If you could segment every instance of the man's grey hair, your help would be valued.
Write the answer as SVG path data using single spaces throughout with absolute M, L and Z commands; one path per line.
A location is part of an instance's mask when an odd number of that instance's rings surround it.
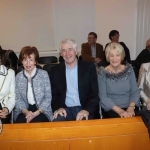
M 59 49 L 61 53 L 62 47 L 62 45 L 67 44 L 72 44 L 74 50 L 76 51 L 78 48 L 76 41 L 72 39 L 68 38 L 63 40 L 60 42 Z

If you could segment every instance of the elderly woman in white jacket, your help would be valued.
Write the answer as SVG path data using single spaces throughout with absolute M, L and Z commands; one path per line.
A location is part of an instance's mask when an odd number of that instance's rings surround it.
M 5 59 L 3 53 L 0 52 L 0 118 L 2 122 L 2 123 L 6 124 L 4 123 L 10 123 L 11 119 L 11 113 L 15 105 L 15 73 L 12 69 L 8 68 L 6 68 L 4 64 L 5 64 Z
M 150 63 L 143 63 L 140 68 L 138 82 L 139 87 L 141 90 L 140 94 L 142 102 L 143 102 L 143 109 L 147 109 L 150 110 Z

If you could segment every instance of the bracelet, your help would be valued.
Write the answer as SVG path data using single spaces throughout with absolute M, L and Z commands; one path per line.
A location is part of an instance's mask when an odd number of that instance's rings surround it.
M 39 108 L 38 110 L 41 115 L 42 112 Z
M 28 111 L 29 110 L 25 110 L 21 112 L 25 115 L 26 115 L 26 114 Z
M 129 106 L 127 107 L 133 107 L 131 108 L 135 109 L 135 106 Z

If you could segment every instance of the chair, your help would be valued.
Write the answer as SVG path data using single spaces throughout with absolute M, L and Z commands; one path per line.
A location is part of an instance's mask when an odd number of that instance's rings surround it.
M 99 109 L 100 119 L 103 119 L 102 108 L 99 103 Z
M 17 72 L 18 73 L 24 70 L 24 69 L 23 65 L 22 65 L 18 67 Z M 41 69 L 43 68 L 39 65 L 36 65 L 37 68 Z
M 51 69 L 52 67 L 57 65 L 59 64 L 47 64 L 43 66 L 43 70 L 47 71 L 50 76 Z
M 21 64 L 21 66 L 19 66 L 17 70 L 17 74 L 25 69 L 24 68 Z
M 22 67 L 22 63 L 18 58 L 17 65 L 18 69 L 21 65 Z
M 59 56 L 59 60 L 60 64 L 62 62 L 64 62 L 64 60 L 62 56 Z
M 58 61 L 56 56 L 44 56 L 39 58 L 39 62 L 40 64 L 44 64 L 57 63 Z

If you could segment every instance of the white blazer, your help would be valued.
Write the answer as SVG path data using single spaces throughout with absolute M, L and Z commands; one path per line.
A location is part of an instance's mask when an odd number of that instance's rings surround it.
M 2 106 L 3 107 L 7 107 L 9 111 L 10 114 L 15 105 L 15 74 L 13 70 L 11 69 L 6 70 L 8 69 L 5 66 L 1 65 L 0 66 L 0 102 Z
M 150 63 L 143 63 L 140 68 L 138 81 L 138 85 L 141 90 L 140 95 L 141 95 L 141 99 L 142 99 L 144 105 L 146 106 L 146 103 L 144 103 L 148 100 L 150 100 Z

